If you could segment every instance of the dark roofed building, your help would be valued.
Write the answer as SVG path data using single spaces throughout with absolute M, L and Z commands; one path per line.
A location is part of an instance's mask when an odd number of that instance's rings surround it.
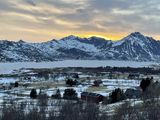
M 133 73 L 128 75 L 128 79 L 138 79 L 140 76 L 141 75 L 137 73 Z
M 130 99 L 135 98 L 140 98 L 142 94 L 142 91 L 138 89 L 127 89 L 125 93 L 125 96 Z
M 78 79 L 79 77 L 78 73 L 72 73 L 69 75 L 73 78 Z
M 98 86 L 103 85 L 103 81 L 101 80 L 95 80 L 93 86 L 100 87 Z
M 100 94 L 87 92 L 82 92 L 81 95 L 81 99 L 86 101 L 91 102 L 98 103 L 103 101 L 104 100 L 104 96 Z

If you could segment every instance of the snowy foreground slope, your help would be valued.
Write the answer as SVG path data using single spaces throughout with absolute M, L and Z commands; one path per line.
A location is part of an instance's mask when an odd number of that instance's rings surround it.
M 63 38 L 59 40 L 52 40 L 47 42 L 37 43 L 28 43 L 21 40 L 17 42 L 15 42 L 4 40 L 0 41 L 0 62 L 23 62 L 44 61 L 65 60 L 73 60 L 77 59 L 84 60 L 120 60 L 141 61 L 159 61 L 160 59 L 160 42 L 153 39 L 154 38 L 147 37 L 138 32 L 135 32 L 120 40 L 115 42 L 116 41 L 107 40 L 100 38 L 95 37 L 85 38 L 81 38 L 73 35 Z

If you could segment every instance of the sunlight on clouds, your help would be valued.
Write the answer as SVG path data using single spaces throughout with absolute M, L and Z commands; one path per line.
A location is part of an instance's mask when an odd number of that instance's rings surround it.
M 64 11 L 52 5 L 41 3 L 39 3 L 35 6 L 23 4 L 14 3 L 17 5 L 13 7 L 15 7 L 22 10 L 29 11 L 33 13 L 38 13 L 36 14 L 41 13 L 47 14 L 52 13 L 52 14 L 55 13 L 60 14 L 64 13 Z
M 12 7 L 19 9 L 20 10 L 25 10 L 29 11 L 38 10 L 38 8 L 34 6 L 24 4 L 20 4 L 16 2 L 17 3 L 13 3 L 16 5 Z
M 86 35 L 87 39 L 89 37 L 95 36 L 96 37 L 103 38 L 107 40 L 109 40 L 111 39 L 106 36 L 101 35 L 97 34 L 99 35 L 93 34 L 89 34 L 91 35 Z
M 57 24 L 62 25 L 73 27 L 74 27 L 74 24 L 63 20 L 59 20 L 57 19 L 55 20 L 54 20 Z
M 135 11 L 131 10 L 133 11 L 129 10 L 124 10 L 118 9 L 114 9 L 112 10 L 113 14 L 128 15 L 131 15 L 135 13 Z
M 26 21 L 39 22 L 36 18 L 35 20 L 35 17 L 30 15 L 17 13 L 15 12 L 7 12 L 9 13 L 5 13 L 5 17 L 6 15 L 9 19 L 10 17 L 10 20 L 16 20 L 18 18 L 19 21 L 21 19 L 24 20 L 24 23 Z
M 158 40 L 160 40 L 160 35 L 155 35 L 154 38 Z
M 151 20 L 160 21 L 160 16 L 152 15 L 143 15 L 142 17 L 147 20 Z
M 118 40 L 125 36 L 131 32 L 137 31 L 145 33 L 158 39 L 160 39 L 159 33 L 160 29 L 159 23 L 160 23 L 160 0 L 146 0 L 145 2 L 140 0 L 129 1 L 125 0 L 64 0 L 7 0 L 5 1 L 0 1 L 0 26 L 5 29 L 0 29 L 1 36 L 5 37 L 9 39 L 16 39 L 23 38 L 28 40 L 37 41 L 43 41 L 53 39 L 53 38 L 57 39 L 73 34 L 82 37 L 86 37 L 95 36 L 104 38 L 109 39 Z
M 106 39 L 107 40 L 118 40 L 124 37 L 123 34 L 115 34 L 117 35 L 110 33 L 102 33 L 94 32 L 90 32 L 89 33 L 85 33 L 77 34 L 79 33 L 75 34 L 78 35 L 80 37 L 86 38 L 94 36 Z M 126 35 L 127 35 L 127 34 L 126 33 Z
M 81 5 L 86 5 L 86 2 L 89 0 L 60 0 L 67 3 L 73 3 Z

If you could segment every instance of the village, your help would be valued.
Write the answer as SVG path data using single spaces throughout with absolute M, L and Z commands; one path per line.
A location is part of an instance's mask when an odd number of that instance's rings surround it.
M 154 81 L 158 81 L 159 77 L 158 70 L 151 68 L 146 69 L 142 68 L 125 68 L 99 67 L 97 68 L 65 68 L 43 69 L 23 69 L 23 68 L 13 72 L 12 74 L 1 75 L 0 82 L 0 92 L 1 104 L 5 99 L 5 101 L 9 100 L 16 101 L 22 101 L 28 99 L 35 98 L 39 95 L 46 95 L 50 99 L 59 99 L 76 100 L 80 100 L 86 102 L 102 103 L 107 100 L 109 101 L 109 96 L 114 90 L 119 89 L 123 91 L 126 99 L 134 99 L 142 97 L 142 90 L 140 87 L 141 80 L 147 78 L 154 78 Z M 31 96 L 31 91 L 35 91 L 36 96 Z

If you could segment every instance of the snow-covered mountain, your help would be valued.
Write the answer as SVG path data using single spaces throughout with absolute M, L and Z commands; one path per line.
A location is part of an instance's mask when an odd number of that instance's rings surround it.
M 115 60 L 123 60 L 144 61 L 156 61 L 160 60 L 160 42 L 155 40 L 151 37 L 147 37 L 138 32 L 134 32 L 136 33 L 132 33 L 126 37 L 118 41 L 116 41 L 106 40 L 101 38 L 95 37 L 85 38 L 81 38 L 73 35 L 63 38 L 59 40 L 52 40 L 47 42 L 37 43 L 28 43 L 21 40 L 17 42 L 2 40 L 0 42 L 0 61 L 2 62 L 33 61 L 52 61 L 56 60 L 75 59 L 79 59 L 88 60 L 92 59 Z
M 112 46 L 109 51 L 113 51 L 114 52 L 114 57 L 117 59 L 133 60 L 142 61 L 155 61 L 160 60 L 160 41 L 157 41 L 150 37 L 145 36 L 138 32 L 134 32 L 136 33 L 132 33 L 126 37 L 119 41 L 113 43 Z M 116 51 L 118 54 L 115 53 Z

